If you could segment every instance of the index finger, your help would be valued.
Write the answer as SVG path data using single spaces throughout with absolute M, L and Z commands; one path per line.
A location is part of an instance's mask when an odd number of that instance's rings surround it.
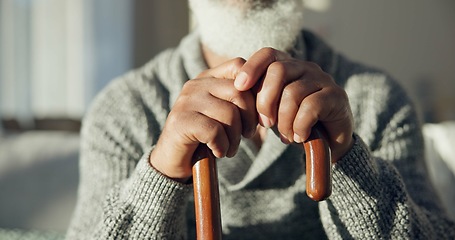
M 238 72 L 235 78 L 234 84 L 238 91 L 245 91 L 251 89 L 259 80 L 264 75 L 268 68 L 270 64 L 277 61 L 281 61 L 285 60 L 290 59 L 290 56 L 286 53 L 277 50 L 272 48 L 262 48 L 251 56 L 241 68 Z

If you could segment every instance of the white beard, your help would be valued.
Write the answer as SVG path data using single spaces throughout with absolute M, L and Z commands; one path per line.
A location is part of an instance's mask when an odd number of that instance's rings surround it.
M 274 3 L 264 4 L 260 4 L 261 0 L 238 1 L 237 6 L 225 0 L 189 0 L 191 10 L 192 10 L 197 22 L 197 27 L 200 34 L 202 43 L 212 51 L 219 55 L 227 57 L 240 57 L 247 58 L 256 51 L 264 47 L 271 47 L 283 51 L 287 51 L 291 50 L 299 33 L 303 26 L 303 0 L 278 0 Z

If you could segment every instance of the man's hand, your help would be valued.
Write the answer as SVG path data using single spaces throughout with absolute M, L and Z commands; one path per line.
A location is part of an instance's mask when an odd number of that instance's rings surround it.
M 232 157 L 237 151 L 242 136 L 249 137 L 254 134 L 258 123 L 254 95 L 249 91 L 238 91 L 234 86 L 233 80 L 244 63 L 245 59 L 237 58 L 201 73 L 196 79 L 190 80 L 185 84 L 168 117 L 161 135 L 150 157 L 150 162 L 152 166 L 165 175 L 173 179 L 184 182 L 191 176 L 192 166 L 192 157 L 195 150 L 200 143 L 206 144 L 216 157 L 220 158 L 225 156 Z
M 312 128 L 319 120 L 328 132 L 333 161 L 337 161 L 353 146 L 353 119 L 347 95 L 344 90 L 335 83 L 331 76 L 321 70 L 319 66 L 313 63 L 294 59 L 287 54 L 271 48 L 263 48 L 252 55 L 240 70 L 235 79 L 235 87 L 242 92 L 253 89 L 257 92 L 256 105 L 260 124 L 265 127 L 276 127 L 283 141 L 287 143 L 294 142 L 302 142 L 309 137 Z
M 337 161 L 353 146 L 353 119 L 346 92 L 335 83 L 331 76 L 324 72 L 316 64 L 294 59 L 287 54 L 271 48 L 264 48 L 255 53 L 246 61 L 240 58 L 233 59 L 217 67 L 202 72 L 196 79 L 188 81 L 184 86 L 166 121 L 163 131 L 157 144 L 150 157 L 150 163 L 160 172 L 171 178 L 184 182 L 191 176 L 192 160 L 193 153 L 200 143 L 206 144 L 216 157 L 235 156 L 242 136 L 249 137 L 254 134 L 258 122 L 265 127 L 274 127 L 279 133 L 282 140 L 286 143 L 296 142 L 301 143 L 309 137 L 312 128 L 318 121 L 322 123 L 329 135 L 329 142 L 332 152 L 332 160 Z

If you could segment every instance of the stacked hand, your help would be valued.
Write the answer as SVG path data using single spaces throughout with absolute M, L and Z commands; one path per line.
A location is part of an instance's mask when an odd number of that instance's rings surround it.
M 192 175 L 192 156 L 199 143 L 205 143 L 216 157 L 233 157 L 237 151 L 242 136 L 253 137 L 258 123 L 266 128 L 273 127 L 285 143 L 302 142 L 308 138 L 312 128 L 319 120 L 328 132 L 328 139 L 332 152 L 332 158 L 335 162 L 353 146 L 353 121 L 348 99 L 344 90 L 335 83 L 331 76 L 324 72 L 316 64 L 295 59 L 285 53 L 269 48 L 264 48 L 255 53 L 246 61 L 240 58 L 233 59 L 214 68 L 206 70 L 185 84 L 168 117 L 159 140 L 150 157 L 151 165 L 168 177 L 184 182 Z

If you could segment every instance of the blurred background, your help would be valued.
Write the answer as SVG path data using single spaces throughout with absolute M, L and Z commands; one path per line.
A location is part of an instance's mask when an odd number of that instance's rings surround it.
M 96 94 L 113 78 L 133 68 L 141 66 L 161 50 L 177 45 L 180 39 L 187 34 L 190 28 L 190 15 L 186 0 L 156 1 L 142 0 L 0 0 L 0 229 L 0 236 L 35 236 L 40 233 L 45 238 L 61 238 L 67 227 L 77 198 L 79 130 L 82 117 Z M 307 0 L 313 7 L 306 12 L 306 27 L 313 30 L 337 50 L 353 59 L 378 67 L 388 72 L 402 83 L 416 103 L 422 119 L 426 124 L 429 145 L 438 147 L 433 133 L 438 132 L 453 139 L 455 132 L 443 130 L 440 126 L 452 126 L 455 118 L 455 0 L 354 1 Z M 435 181 L 445 192 L 451 192 L 454 181 L 453 173 L 441 174 L 440 169 L 455 169 L 455 164 L 445 162 L 431 162 L 430 170 L 441 175 Z M 455 201 L 455 194 L 445 194 L 449 203 Z M 446 141 L 447 149 L 455 149 L 454 141 Z

